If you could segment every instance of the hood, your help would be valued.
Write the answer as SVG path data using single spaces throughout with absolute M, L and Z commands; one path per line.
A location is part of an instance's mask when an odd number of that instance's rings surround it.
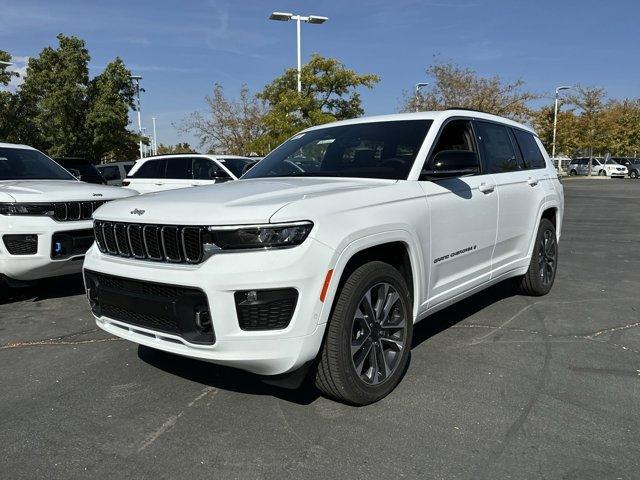
M 225 225 L 267 223 L 278 210 L 290 203 L 312 197 L 327 196 L 341 192 L 375 188 L 395 183 L 393 180 L 305 178 L 294 177 L 270 179 L 251 179 L 151 193 L 114 203 L 104 205 L 95 212 L 94 218 L 105 220 L 145 223 L 155 223 L 187 225 Z
M 49 202 L 66 201 L 107 200 L 127 197 L 138 194 L 135 190 L 87 183 L 74 180 L 12 180 L 8 181 L 0 181 L 0 198 L 5 197 L 6 201 L 25 202 Z

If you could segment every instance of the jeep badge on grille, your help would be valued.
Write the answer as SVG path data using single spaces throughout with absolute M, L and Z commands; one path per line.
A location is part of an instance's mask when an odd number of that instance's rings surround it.
M 129 213 L 134 214 L 140 216 L 144 214 L 145 212 L 145 210 L 141 210 L 136 208 Z

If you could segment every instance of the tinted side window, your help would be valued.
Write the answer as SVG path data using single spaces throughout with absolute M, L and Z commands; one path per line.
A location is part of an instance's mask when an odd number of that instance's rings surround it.
M 215 162 L 206 158 L 193 158 L 193 178 L 203 180 L 213 180 L 217 178 L 230 178 L 228 174 Z
M 98 168 L 106 180 L 118 180 L 121 178 L 120 173 L 119 167 L 117 166 L 106 166 L 104 167 Z
M 131 176 L 134 178 L 164 178 L 164 173 L 165 169 L 166 161 L 165 159 L 161 159 L 157 160 L 153 160 L 147 161 Z
M 486 167 L 486 173 L 499 173 L 522 170 L 523 166 L 516 156 L 509 134 L 508 129 L 504 126 L 486 122 L 476 122 L 477 131 Z
M 166 174 L 165 178 L 170 179 L 192 179 L 192 172 L 191 167 L 192 163 L 192 159 L 188 157 L 175 157 L 167 159 Z
M 546 164 L 543 156 L 537 144 L 533 135 L 527 132 L 519 130 L 514 130 L 514 133 L 527 168 L 545 168 Z
M 124 169 L 126 173 L 130 173 L 129 172 L 132 168 L 134 164 L 123 164 Z

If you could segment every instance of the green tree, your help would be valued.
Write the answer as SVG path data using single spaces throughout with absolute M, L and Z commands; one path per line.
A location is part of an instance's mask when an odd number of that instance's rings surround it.
M 578 85 L 575 90 L 575 94 L 568 96 L 568 102 L 576 107 L 578 113 L 577 118 L 578 131 L 576 141 L 581 147 L 584 154 L 591 156 L 596 152 L 603 152 L 607 146 L 607 130 L 603 113 L 605 109 L 605 94 L 604 89 L 595 87 L 585 87 Z
M 284 74 L 266 85 L 258 97 L 267 103 L 269 110 L 264 119 L 266 134 L 254 143 L 252 150 L 262 153 L 276 146 L 298 131 L 308 127 L 333 121 L 357 117 L 363 114 L 360 95 L 357 90 L 360 87 L 372 88 L 379 80 L 379 76 L 372 74 L 359 74 L 343 65 L 339 60 L 314 54 L 309 62 L 304 65 L 301 70 L 302 93 L 297 93 L 297 69 L 287 69 Z
M 0 139 L 4 139 L 7 141 L 15 141 L 18 139 L 12 133 L 16 126 L 18 119 L 16 115 L 17 103 L 17 96 L 11 92 L 2 90 L 0 93 Z M 4 86 L 8 85 L 12 78 L 18 76 L 18 72 L 9 71 L 7 65 L 0 64 L 0 85 Z M 11 62 L 11 56 L 7 51 L 0 50 L 0 61 L 7 62 Z
M 55 156 L 76 155 L 85 154 L 85 119 L 87 107 L 88 63 L 90 58 L 84 42 L 80 39 L 59 34 L 57 37 L 59 44 L 58 48 L 46 47 L 38 57 L 30 58 L 27 67 L 26 77 L 18 92 L 21 99 L 21 115 L 26 115 L 30 125 L 26 133 L 30 144 Z
M 197 153 L 188 143 L 184 142 L 182 143 L 178 143 L 175 145 L 169 145 L 159 144 L 157 148 L 158 155 L 175 154 L 182 153 Z
M 12 77 L 16 77 L 19 76 L 17 72 L 9 70 L 7 65 L 0 64 L 0 85 L 8 85 Z M 10 62 L 12 58 L 10 54 L 4 50 L 0 50 L 0 61 L 5 62 Z
M 452 62 L 444 62 L 436 61 L 426 69 L 427 75 L 432 79 L 428 88 L 421 90 L 419 96 L 413 92 L 405 94 L 401 111 L 408 111 L 443 110 L 456 107 L 469 108 L 506 117 L 519 121 L 527 121 L 531 116 L 532 112 L 528 104 L 539 96 L 524 89 L 524 82 L 519 79 L 512 82 L 505 82 L 498 75 L 487 78 L 479 76 L 476 71 L 469 68 L 464 68 Z
M 87 110 L 85 124 L 86 144 L 85 149 L 88 157 L 97 161 L 107 161 L 135 157 L 138 147 L 138 135 L 131 132 L 127 129 L 129 122 L 129 110 L 134 108 L 135 87 L 130 72 L 119 57 L 109 63 L 103 72 L 91 80 L 88 87 Z

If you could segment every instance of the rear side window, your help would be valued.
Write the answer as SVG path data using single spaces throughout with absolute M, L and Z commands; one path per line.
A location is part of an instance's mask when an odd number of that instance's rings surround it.
M 165 178 L 170 179 L 192 179 L 192 159 L 189 157 L 175 157 L 173 158 L 167 159 L 166 174 Z
M 501 173 L 522 170 L 524 166 L 516 155 L 514 149 L 508 130 L 505 126 L 497 124 L 485 122 L 476 122 L 477 131 L 486 167 L 486 173 Z
M 546 164 L 543 156 L 537 144 L 533 135 L 527 132 L 520 130 L 514 130 L 514 133 L 527 168 L 535 169 L 540 168 L 545 168 Z
M 193 158 L 193 178 L 200 180 L 213 180 L 223 178 L 230 178 L 228 174 L 215 162 L 207 158 Z
M 99 170 L 102 174 L 106 180 L 118 180 L 121 178 L 120 171 L 118 166 L 106 166 L 104 167 L 100 167 Z
M 156 160 L 148 160 L 130 177 L 135 178 L 141 178 L 145 179 L 150 178 L 164 178 L 165 172 L 166 159 L 160 159 Z
M 124 169 L 126 173 L 130 173 L 129 172 L 132 168 L 134 164 L 123 164 Z

